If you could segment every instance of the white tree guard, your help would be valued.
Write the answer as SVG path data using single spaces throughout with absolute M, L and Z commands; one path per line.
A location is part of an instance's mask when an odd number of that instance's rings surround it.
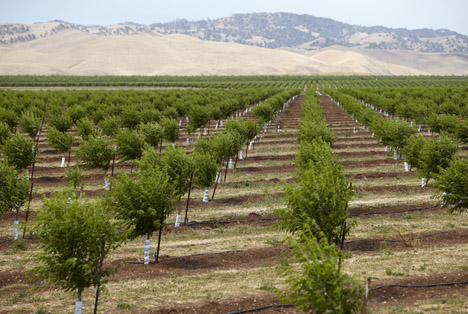
M 61 162 L 61 166 L 59 167 L 64 168 L 65 166 L 65 157 L 62 157 Z
M 422 178 L 421 181 L 421 187 L 425 187 L 426 186 L 426 182 L 425 178 Z
M 209 200 L 209 189 L 206 189 L 204 193 L 203 202 L 208 202 Z
M 404 162 L 405 170 L 405 172 L 409 172 L 410 170 L 409 164 L 406 162 Z
M 243 152 L 243 150 L 240 150 L 239 155 L 239 159 L 242 160 L 244 159 Z
M 75 314 L 82 314 L 82 301 L 76 301 L 75 304 Z
M 17 240 L 18 239 L 19 229 L 19 222 L 20 221 L 16 220 L 14 222 L 14 240 Z
M 231 169 L 232 169 L 232 158 L 229 159 L 228 168 Z
M 179 214 L 177 214 L 175 225 L 175 227 L 179 227 L 180 225 L 181 215 Z
M 144 255 L 144 265 L 149 264 L 149 252 L 150 244 L 150 240 L 146 239 L 148 240 L 145 240 Z

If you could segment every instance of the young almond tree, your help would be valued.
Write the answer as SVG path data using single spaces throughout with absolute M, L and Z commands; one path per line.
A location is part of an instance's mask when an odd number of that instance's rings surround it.
M 5 161 L 0 161 L 0 218 L 3 213 L 9 211 L 16 210 L 16 217 L 14 225 L 15 229 L 14 234 L 14 238 L 17 239 L 18 235 L 18 223 L 19 209 L 24 205 L 28 197 L 29 193 L 29 185 L 26 179 L 18 180 L 18 176 L 16 170 L 12 167 L 8 166 Z
M 73 135 L 68 133 L 64 133 L 53 127 L 49 127 L 48 129 L 47 138 L 50 145 L 58 151 L 62 153 L 68 152 L 68 165 L 70 164 L 71 146 L 72 148 L 73 142 Z
M 186 154 L 185 150 L 178 148 L 168 147 L 165 151 L 162 157 L 162 161 L 166 168 L 171 181 L 176 191 L 178 199 L 178 209 L 176 221 L 175 225 L 177 228 L 180 224 L 181 214 L 181 199 L 184 194 L 188 191 L 191 174 L 193 171 L 193 164 L 192 160 L 189 155 Z
M 279 291 L 279 298 L 284 302 L 295 304 L 297 307 L 307 313 L 359 313 L 362 308 L 363 290 L 355 280 L 346 274 L 340 273 L 340 254 L 336 249 L 334 244 L 330 244 L 323 233 L 319 233 L 317 237 L 315 232 L 310 230 L 310 223 L 306 223 L 298 232 L 299 239 L 289 238 L 289 245 L 292 249 L 295 265 L 285 265 L 278 269 L 279 275 L 286 277 L 287 289 Z
M 125 239 L 123 235 L 118 233 L 119 227 L 116 223 L 112 222 L 112 216 L 105 208 L 104 203 L 81 203 L 76 199 L 71 199 L 64 195 L 44 199 L 42 207 L 35 218 L 33 232 L 42 238 L 39 244 L 41 251 L 33 256 L 31 260 L 38 264 L 29 272 L 38 279 L 44 279 L 50 284 L 69 292 L 77 293 L 77 300 L 75 306 L 75 313 L 81 313 L 82 301 L 82 294 L 85 289 L 93 286 L 97 288 L 94 314 L 96 313 L 99 294 L 99 290 L 101 289 L 115 269 L 111 266 L 104 266 L 103 262 L 110 252 L 120 246 Z
M 26 169 L 32 165 L 34 161 L 34 150 L 33 141 L 29 138 L 25 136 L 20 134 L 16 134 L 7 141 L 4 145 L 4 153 L 9 165 L 14 166 L 17 170 L 22 169 Z
M 145 149 L 145 144 L 144 140 L 133 131 L 126 129 L 119 132 L 116 138 L 117 153 L 120 157 L 120 161 L 122 162 L 140 159 Z M 132 168 L 133 170 L 133 163 Z
M 40 130 L 42 122 L 42 117 L 40 117 L 32 112 L 28 111 L 25 111 L 21 116 L 19 120 L 19 123 L 22 128 L 30 137 L 34 139 L 37 135 L 39 130 Z
M 447 169 L 441 169 L 440 172 L 437 176 L 434 185 L 439 191 L 436 197 L 441 199 L 443 207 L 452 206 L 451 211 L 465 211 L 468 207 L 468 159 L 458 159 L 453 161 Z
M 161 126 L 163 130 L 163 136 L 161 140 L 160 153 L 162 149 L 162 139 L 164 139 L 172 143 L 173 143 L 178 140 L 179 136 L 179 127 L 177 121 L 173 119 L 163 118 L 160 123 Z
M 78 158 L 84 162 L 84 168 L 95 168 L 102 169 L 105 173 L 110 167 L 110 162 L 112 159 L 114 154 L 112 149 L 109 146 L 107 140 L 101 137 L 90 136 L 88 140 L 81 144 L 77 152 Z
M 163 226 L 166 218 L 174 210 L 173 203 L 177 196 L 177 190 L 163 164 L 157 162 L 157 157 L 151 159 L 156 162 L 151 165 L 142 165 L 146 160 L 145 154 L 140 164 L 140 168 L 135 181 L 131 179 L 126 175 L 122 173 L 118 175 L 118 180 L 113 181 L 112 188 L 109 195 L 109 202 L 114 209 L 118 218 L 122 220 L 129 231 L 130 238 L 136 238 L 146 234 L 144 264 L 149 264 L 149 252 L 150 238 L 153 233 L 158 230 L 160 231 L 156 261 L 159 255 L 159 251 L 161 232 Z M 154 154 L 151 150 L 146 152 Z
M 159 124 L 145 123 L 146 124 L 141 123 L 139 127 L 141 136 L 143 137 L 144 141 L 152 147 L 155 148 L 159 145 L 163 136 L 163 131 L 160 125 Z
M 5 123 L 1 121 L 0 122 L 0 152 L 1 150 L 2 144 L 3 146 L 12 135 L 10 129 L 10 127 Z

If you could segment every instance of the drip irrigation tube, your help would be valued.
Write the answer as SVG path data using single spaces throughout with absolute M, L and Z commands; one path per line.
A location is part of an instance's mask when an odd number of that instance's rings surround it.
M 393 214 L 407 212 L 416 211 L 420 211 L 432 209 L 439 207 L 439 205 L 432 205 L 427 207 L 413 208 L 396 211 L 377 212 L 373 212 L 356 214 L 351 214 L 348 216 L 353 217 L 366 216 L 370 215 L 389 214 Z
M 221 254 L 226 253 L 240 252 L 244 252 L 244 250 L 230 250 L 228 251 L 219 252 L 211 253 L 202 253 L 175 257 L 162 260 L 161 260 L 157 263 L 163 263 L 169 261 L 187 258 L 190 257 L 200 256 L 213 255 Z M 131 261 L 127 263 L 130 264 L 144 264 L 144 262 Z M 151 264 L 155 264 L 155 262 L 148 262 Z
M 186 226 L 205 225 L 210 225 L 225 224 L 236 223 L 249 222 L 262 221 L 266 221 L 279 220 L 279 218 L 256 218 L 258 219 L 241 220 L 221 221 L 205 221 L 199 222 L 193 221 L 195 222 L 191 222 Z
M 293 304 L 275 304 L 277 305 L 272 305 L 264 306 L 256 308 L 248 309 L 246 310 L 231 312 L 225 314 L 239 314 L 246 313 L 263 310 L 264 309 L 272 308 L 287 307 L 292 307 L 295 305 Z
M 425 288 L 430 287 L 445 286 L 449 286 L 461 284 L 468 284 L 468 281 L 460 281 L 458 282 L 438 283 L 433 284 L 417 285 L 411 285 L 393 284 L 383 285 L 375 287 L 371 289 L 372 291 L 388 287 L 410 288 Z
M 369 238 L 360 239 L 345 241 L 344 244 L 348 244 L 357 242 L 366 241 L 375 241 L 390 242 L 394 242 L 411 241 L 413 240 L 425 238 L 441 234 L 451 233 L 455 233 L 460 232 L 455 230 L 451 230 L 449 231 L 442 231 L 429 234 L 405 239 L 397 240 L 389 239 Z

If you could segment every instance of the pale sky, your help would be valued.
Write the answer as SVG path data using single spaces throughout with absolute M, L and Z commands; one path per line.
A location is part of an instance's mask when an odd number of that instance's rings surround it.
M 338 21 L 356 25 L 369 26 L 383 26 L 395 28 L 407 28 L 411 29 L 424 28 L 438 29 L 444 28 L 468 35 L 468 0 L 324 0 L 220 0 L 78 0 L 0 0 L 0 23 L 11 22 L 25 23 L 44 22 L 54 20 L 62 20 L 73 23 L 85 25 L 99 25 L 106 26 L 127 21 L 148 25 L 153 23 L 170 21 L 180 18 L 191 20 L 212 19 L 229 16 L 236 13 L 275 12 L 288 12 L 300 14 L 308 14 L 320 17 L 327 17 Z

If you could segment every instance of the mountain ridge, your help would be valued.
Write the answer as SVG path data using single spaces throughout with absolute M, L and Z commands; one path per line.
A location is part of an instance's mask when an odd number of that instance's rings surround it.
M 183 34 L 203 40 L 222 42 L 228 42 L 273 49 L 284 47 L 306 50 L 317 50 L 336 45 L 352 48 L 383 50 L 407 50 L 434 53 L 468 53 L 468 36 L 446 29 L 433 30 L 429 29 L 421 29 L 411 30 L 404 28 L 391 28 L 380 26 L 361 26 L 344 23 L 329 18 L 317 17 L 306 14 L 297 14 L 281 12 L 274 13 L 261 13 L 235 14 L 227 17 L 210 20 L 192 21 L 180 19 L 165 23 L 155 23 L 148 25 L 130 22 L 126 22 L 108 26 L 90 25 L 86 26 L 57 20 L 51 22 L 30 24 L 10 23 L 0 24 L 0 45 L 6 45 L 37 40 L 68 29 L 72 29 L 101 36 L 122 35 L 132 35 L 142 33 L 148 33 L 158 35 Z

